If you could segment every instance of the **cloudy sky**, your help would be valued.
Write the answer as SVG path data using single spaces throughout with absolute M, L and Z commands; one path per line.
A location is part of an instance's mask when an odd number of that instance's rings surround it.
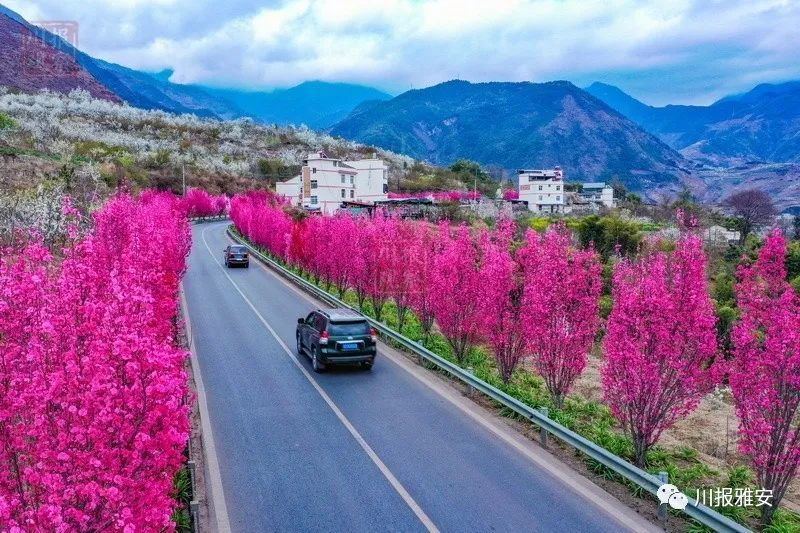
M 800 79 L 800 0 L 257 0 L 0 0 L 29 20 L 76 20 L 80 25 L 80 47 L 94 56 L 142 70 L 175 69 L 172 81 L 249 88 L 287 87 L 311 79 L 369 84 L 394 93 L 457 78 L 473 81 L 546 81 L 565 78 L 583 87 L 596 80 L 615 84 L 648 103 L 708 103 L 724 95 L 744 91 L 759 83 Z

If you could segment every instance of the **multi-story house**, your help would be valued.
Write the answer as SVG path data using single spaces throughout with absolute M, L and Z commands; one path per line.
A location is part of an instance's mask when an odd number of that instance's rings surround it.
M 388 184 L 387 167 L 383 161 L 378 159 L 367 159 L 348 161 L 329 157 L 323 152 L 311 153 L 304 162 L 300 175 L 276 185 L 277 193 L 286 197 L 292 204 L 310 210 L 318 210 L 326 214 L 336 213 L 343 201 L 370 203 L 388 198 Z
M 599 207 L 614 208 L 615 206 L 614 192 L 613 187 L 605 183 L 599 182 L 592 182 L 590 183 L 583 183 L 580 194 L 581 198 L 587 201 L 591 205 Z
M 357 201 L 371 203 L 388 199 L 388 167 L 383 160 L 374 157 L 365 159 L 344 161 L 346 164 L 355 169 L 358 173 L 355 182 L 355 196 Z
M 557 168 L 546 170 L 518 170 L 519 184 L 519 200 L 526 201 L 530 211 L 541 213 L 564 213 L 566 204 L 562 169 Z

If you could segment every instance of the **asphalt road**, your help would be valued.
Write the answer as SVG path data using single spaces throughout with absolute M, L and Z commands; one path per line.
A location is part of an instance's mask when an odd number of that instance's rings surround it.
M 221 251 L 230 242 L 225 233 L 226 222 L 194 226 L 194 242 L 184 286 L 195 351 L 202 375 L 230 525 L 233 531 L 487 531 L 544 531 L 617 532 L 631 529 L 595 500 L 580 493 L 479 424 L 397 363 L 380 354 L 371 373 L 351 368 L 313 375 L 307 358 L 294 356 L 296 320 L 316 306 L 251 258 L 250 269 L 224 269 Z

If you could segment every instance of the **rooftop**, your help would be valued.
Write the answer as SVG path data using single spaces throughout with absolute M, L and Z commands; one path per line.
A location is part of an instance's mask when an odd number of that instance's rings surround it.
M 583 189 L 602 189 L 608 186 L 604 183 L 600 182 L 590 182 L 588 183 L 583 183 L 582 185 Z

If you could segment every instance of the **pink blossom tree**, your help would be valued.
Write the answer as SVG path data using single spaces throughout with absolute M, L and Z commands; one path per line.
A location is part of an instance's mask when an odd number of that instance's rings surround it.
M 12 531 L 173 530 L 170 516 L 177 503 L 172 499 L 172 479 L 182 462 L 189 431 L 187 377 L 184 369 L 186 352 L 175 345 L 174 328 L 178 288 L 190 242 L 190 231 L 175 197 L 168 194 L 148 194 L 137 201 L 125 195 L 112 199 L 94 216 L 94 230 L 60 252 L 58 261 L 38 243 L 21 250 L 3 250 L 0 256 L 0 465 L 0 525 Z
M 532 355 L 532 362 L 538 374 L 542 376 L 556 407 L 562 408 L 565 397 L 584 369 L 599 327 L 599 301 L 602 290 L 601 267 L 598 255 L 594 250 L 579 250 L 572 245 L 570 233 L 562 226 L 555 226 L 543 234 L 528 230 L 526 245 L 520 253 L 525 279 L 524 300 L 518 323 L 524 324 L 528 349 Z
M 797 474 L 800 462 L 800 298 L 786 280 L 786 241 L 779 230 L 775 230 L 767 238 L 754 265 L 741 265 L 736 293 L 742 316 L 732 332 L 734 358 L 730 367 L 729 379 L 739 419 L 739 449 L 750 458 L 759 485 L 772 493 L 771 506 L 761 506 L 763 527 L 769 524 L 790 483 Z
M 432 297 L 431 302 L 436 322 L 449 343 L 458 362 L 463 363 L 471 347 L 481 338 L 484 300 L 483 293 L 486 287 L 485 280 L 482 274 L 482 260 L 479 244 L 472 236 L 468 228 L 463 225 L 453 231 L 443 223 L 439 229 L 442 242 L 440 252 L 435 256 L 431 287 Z
M 708 293 L 706 274 L 706 260 L 701 240 L 696 234 L 686 233 L 679 240 L 673 253 L 650 251 L 638 259 L 620 261 L 614 273 L 612 294 L 614 303 L 608 322 L 604 345 L 605 361 L 602 370 L 604 397 L 614 415 L 623 425 L 633 440 L 636 465 L 645 467 L 648 451 L 658 440 L 663 431 L 694 410 L 704 395 L 719 383 L 723 365 L 718 361 L 713 306 Z
M 433 289 L 436 264 L 436 258 L 440 251 L 439 234 L 427 224 L 418 224 L 417 229 L 417 235 L 409 244 L 408 250 L 410 258 L 409 271 L 409 277 L 412 282 L 409 292 L 409 304 L 419 321 L 423 332 L 423 342 L 427 342 L 429 338 L 435 322 L 434 307 L 434 293 Z
M 245 195 L 239 195 L 231 199 L 230 216 L 239 231 L 254 243 L 265 248 L 274 255 L 282 259 L 287 259 L 289 240 L 294 223 L 290 215 L 284 211 L 284 202 L 274 194 L 263 191 L 253 191 Z
M 396 307 L 396 315 L 398 326 L 398 330 L 401 334 L 414 297 L 414 291 L 418 289 L 419 280 L 415 279 L 412 267 L 416 250 L 415 244 L 420 237 L 419 233 L 421 225 L 417 223 L 397 220 L 392 227 L 393 233 L 386 244 L 389 249 L 389 290 Z
M 378 214 L 368 223 L 364 225 L 362 229 L 367 247 L 361 249 L 370 251 L 362 255 L 364 274 L 367 279 L 367 294 L 372 305 L 376 320 L 382 320 L 384 307 L 391 294 L 394 262 L 392 255 L 394 251 L 391 240 L 397 233 L 398 219 Z
M 523 312 L 523 305 L 525 285 L 525 275 L 523 263 L 514 260 L 512 253 L 513 223 L 506 221 L 502 221 L 490 240 L 488 233 L 484 234 L 482 247 L 484 255 L 483 272 L 486 282 L 482 296 L 484 300 L 484 308 L 481 322 L 483 338 L 487 340 L 497 364 L 502 380 L 507 383 L 518 364 L 526 354 L 527 340 L 525 325 L 529 319 Z

